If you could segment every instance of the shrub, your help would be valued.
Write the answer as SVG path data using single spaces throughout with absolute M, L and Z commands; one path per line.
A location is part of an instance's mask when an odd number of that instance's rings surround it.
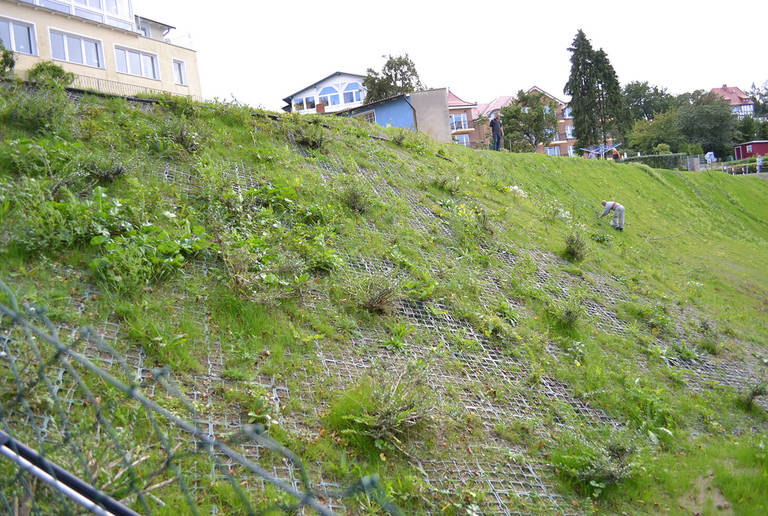
M 581 304 L 581 300 L 575 296 L 565 299 L 551 302 L 547 305 L 547 313 L 556 320 L 559 324 L 565 328 L 574 328 L 585 312 Z
M 572 261 L 580 261 L 584 259 L 588 250 L 586 242 L 581 233 L 577 230 L 572 230 L 566 237 L 565 243 L 566 243 L 565 253 L 566 257 Z
M 746 392 L 742 393 L 738 400 L 740 405 L 746 410 L 751 410 L 753 407 L 755 398 L 768 395 L 768 383 L 764 383 L 760 384 L 752 385 Z
M 50 61 L 44 61 L 38 63 L 29 70 L 28 75 L 29 81 L 35 82 L 42 86 L 49 88 L 64 88 L 70 85 L 74 82 L 75 76 L 72 72 L 67 72 L 61 67 Z
M 386 315 L 391 313 L 394 309 L 401 295 L 401 288 L 399 282 L 388 277 L 383 276 L 365 277 L 360 283 L 353 286 L 353 295 L 360 307 L 373 314 L 380 315 Z
M 347 442 L 361 451 L 377 455 L 383 452 L 398 451 L 407 455 L 403 445 L 409 438 L 419 436 L 418 431 L 431 421 L 434 409 L 434 403 L 424 384 L 424 376 L 420 368 L 414 364 L 410 364 L 396 375 L 372 368 L 373 372 L 366 375 L 349 391 L 345 393 L 331 406 L 326 420 L 330 428 L 340 433 Z
M 341 189 L 340 196 L 342 203 L 355 213 L 362 214 L 369 210 L 371 203 L 371 197 L 362 189 L 360 185 L 353 183 L 348 183 Z

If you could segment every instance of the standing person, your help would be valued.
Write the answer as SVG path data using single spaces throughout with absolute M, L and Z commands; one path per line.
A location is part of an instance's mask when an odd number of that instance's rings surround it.
M 494 115 L 490 122 L 491 132 L 492 130 L 493 146 L 493 151 L 500 151 L 504 134 L 500 119 L 500 115 L 497 110 Z
M 759 175 L 762 171 L 763 161 L 763 157 L 762 155 L 758 155 L 756 162 L 757 172 Z
M 604 201 L 603 199 L 602 204 L 604 206 L 604 210 L 599 217 L 600 219 L 607 214 L 612 210 L 614 211 L 614 216 L 612 222 L 613 227 L 620 231 L 623 231 L 624 225 L 624 218 L 625 210 L 622 204 L 612 201 Z

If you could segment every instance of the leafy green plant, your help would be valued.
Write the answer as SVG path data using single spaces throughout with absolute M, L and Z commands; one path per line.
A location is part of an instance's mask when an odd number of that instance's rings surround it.
M 620 442 L 610 443 L 605 446 L 587 440 L 581 437 L 574 435 L 563 444 L 557 446 L 551 455 L 552 461 L 561 475 L 574 484 L 582 492 L 594 498 L 599 498 L 605 490 L 629 478 L 632 473 L 632 466 L 630 460 L 635 450 Z
M 0 122 L 28 131 L 37 135 L 51 135 L 68 136 L 72 134 L 76 121 L 75 114 L 76 108 L 67 98 L 63 87 L 49 86 L 44 87 L 39 91 L 26 91 L 23 86 L 13 86 L 15 92 L 7 98 L 6 102 L 0 106 Z
M 61 201 L 49 199 L 45 183 L 31 179 L 22 184 L 13 197 L 14 215 L 19 223 L 11 239 L 23 249 L 30 252 L 59 250 L 86 243 L 96 236 L 107 238 L 113 235 L 118 235 L 133 230 L 136 218 L 130 207 L 125 206 L 121 201 L 107 195 L 103 188 L 97 186 L 87 198 L 80 198 L 65 189 L 60 193 Z
M 389 335 L 383 346 L 392 350 L 401 350 L 405 345 L 405 338 L 413 332 L 414 328 L 407 324 L 398 322 L 387 326 Z
M 149 283 L 163 280 L 182 267 L 186 260 L 210 246 L 204 229 L 200 226 L 194 226 L 187 220 L 175 227 L 175 231 L 171 232 L 156 225 L 147 223 L 138 229 L 129 231 L 124 235 L 113 237 L 105 235 L 96 236 L 91 241 L 91 245 L 101 248 L 102 252 L 100 256 L 92 260 L 89 265 L 97 278 L 114 291 L 127 294 L 134 293 Z

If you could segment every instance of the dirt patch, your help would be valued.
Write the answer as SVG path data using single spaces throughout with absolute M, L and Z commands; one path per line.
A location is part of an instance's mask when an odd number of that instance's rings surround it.
M 679 505 L 686 513 L 694 515 L 715 514 L 726 516 L 732 516 L 734 513 L 731 505 L 727 500 L 720 489 L 714 485 L 714 476 L 711 471 L 705 476 L 699 477 L 694 484 L 693 489 L 684 495 L 679 501 Z

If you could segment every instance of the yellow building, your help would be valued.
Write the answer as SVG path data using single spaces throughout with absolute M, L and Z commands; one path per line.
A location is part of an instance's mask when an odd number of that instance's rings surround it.
M 40 61 L 52 61 L 76 76 L 74 87 L 127 96 L 152 92 L 166 92 L 198 99 L 202 98 L 196 51 L 168 42 L 165 37 L 174 27 L 135 15 L 130 0 L 0 0 L 0 39 L 5 47 L 14 51 L 17 76 L 25 77 L 26 71 Z

